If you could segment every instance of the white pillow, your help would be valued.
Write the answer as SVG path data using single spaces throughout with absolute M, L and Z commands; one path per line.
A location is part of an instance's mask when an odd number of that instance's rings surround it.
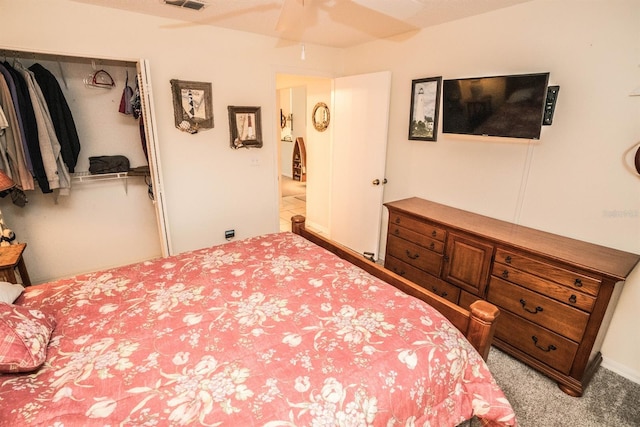
M 0 301 L 5 302 L 11 304 L 21 295 L 24 290 L 23 286 L 19 284 L 14 284 L 7 282 L 0 282 Z

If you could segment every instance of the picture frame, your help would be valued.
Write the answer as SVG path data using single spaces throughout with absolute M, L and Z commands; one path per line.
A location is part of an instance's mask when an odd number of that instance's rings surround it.
M 243 106 L 228 106 L 230 137 L 230 146 L 235 149 L 242 148 L 261 148 L 263 144 L 261 132 L 261 107 Z
M 177 129 L 189 133 L 196 133 L 200 130 L 210 129 L 214 127 L 214 121 L 212 105 L 212 87 L 211 83 L 172 79 L 171 81 L 173 100 L 175 125 Z
M 442 76 L 411 80 L 412 82 L 409 128 L 408 140 L 437 141 L 437 135 L 440 105 Z

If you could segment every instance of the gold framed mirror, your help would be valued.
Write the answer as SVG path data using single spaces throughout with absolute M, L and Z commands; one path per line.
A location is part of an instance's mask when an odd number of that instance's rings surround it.
M 330 112 L 328 106 L 322 102 L 318 102 L 314 107 L 312 115 L 312 119 L 314 127 L 316 130 L 321 132 L 326 130 L 329 124 L 330 120 Z

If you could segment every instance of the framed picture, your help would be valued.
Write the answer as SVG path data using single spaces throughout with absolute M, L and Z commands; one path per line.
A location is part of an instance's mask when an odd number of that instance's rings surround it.
M 171 80 L 173 99 L 175 124 L 176 128 L 189 133 L 195 133 L 203 129 L 209 129 L 214 127 L 214 122 L 212 106 L 212 88 L 211 83 L 177 80 L 173 79 Z
M 422 79 L 412 80 L 412 86 L 410 110 L 409 135 L 410 140 L 437 141 L 437 132 L 442 76 Z
M 258 148 L 262 147 L 260 107 L 234 106 L 228 106 L 230 133 L 230 146 L 235 149 L 243 147 L 247 148 L 254 147 Z

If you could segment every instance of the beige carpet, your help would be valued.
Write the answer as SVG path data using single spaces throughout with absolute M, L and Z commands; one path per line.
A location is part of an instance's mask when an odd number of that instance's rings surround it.
M 569 396 L 561 391 L 555 382 L 508 355 L 492 347 L 488 361 L 488 366 L 513 407 L 520 427 L 640 427 L 640 385 L 600 366 L 582 397 L 578 398 Z M 461 425 L 475 427 L 481 424 L 475 419 L 472 423 L 464 423 Z
M 281 175 L 281 181 L 282 197 L 297 196 L 304 196 L 306 193 L 306 182 L 296 181 L 288 177 Z

